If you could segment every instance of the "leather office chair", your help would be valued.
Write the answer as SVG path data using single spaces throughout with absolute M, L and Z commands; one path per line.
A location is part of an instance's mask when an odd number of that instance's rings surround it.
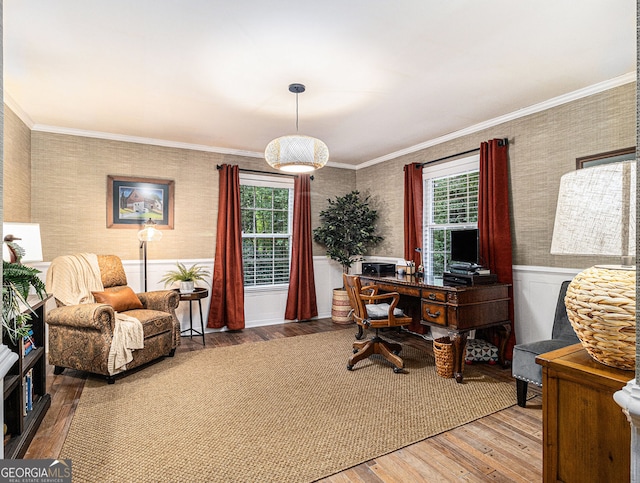
M 378 329 L 386 327 L 397 327 L 409 325 L 412 321 L 411 317 L 405 316 L 397 306 L 399 299 L 399 294 L 395 292 L 382 294 L 378 294 L 378 287 L 374 285 L 368 285 L 363 288 L 359 277 L 343 274 L 344 285 L 347 291 L 352 309 L 355 322 L 362 328 L 374 328 L 376 332 L 374 337 L 366 341 L 357 341 L 353 343 L 354 355 L 350 357 L 346 368 L 351 371 L 356 363 L 374 354 L 379 354 L 392 364 L 396 373 L 402 372 L 404 368 L 404 362 L 398 355 L 401 349 L 400 344 L 384 340 L 378 334 Z M 387 302 L 379 303 L 386 300 Z
M 572 327 L 568 318 L 564 301 L 565 295 L 570 281 L 564 281 L 561 286 L 556 307 L 551 339 L 515 345 L 513 350 L 512 369 L 512 376 L 516 378 L 517 402 L 519 406 L 526 407 L 526 400 L 528 383 L 533 383 L 542 387 L 542 367 L 536 363 L 535 359 L 538 355 L 578 343 L 579 340 Z

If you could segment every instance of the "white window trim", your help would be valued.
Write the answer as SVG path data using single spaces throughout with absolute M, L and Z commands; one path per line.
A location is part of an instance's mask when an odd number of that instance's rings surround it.
M 422 172 L 422 184 L 424 188 L 427 180 L 434 178 L 438 178 L 457 175 L 473 171 L 479 171 L 479 162 L 480 158 L 479 153 L 467 157 L 431 165 L 424 166 Z M 422 236 L 423 254 L 429 252 L 426 248 L 428 225 L 428 221 L 431 213 L 427 208 L 426 199 L 429 192 L 425 189 L 423 195 L 423 232 Z M 463 228 L 477 227 L 477 223 L 473 224 L 458 225 Z M 422 260 L 426 270 L 428 264 L 427 260 Z
M 253 173 L 244 173 L 240 172 L 239 177 L 240 185 L 277 188 L 294 189 L 294 177 L 274 176 L 264 175 Z M 262 285 L 244 285 L 244 292 L 269 292 L 288 291 L 289 283 L 284 284 Z M 293 241 L 293 201 L 292 199 L 289 211 L 289 221 L 291 228 L 291 241 Z M 291 259 L 292 246 L 291 242 L 289 256 Z

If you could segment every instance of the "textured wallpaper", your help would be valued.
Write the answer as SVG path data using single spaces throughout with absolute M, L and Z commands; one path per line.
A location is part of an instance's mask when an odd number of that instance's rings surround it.
M 357 176 L 357 188 L 372 195 L 381 208 L 381 224 L 386 241 L 374 250 L 376 255 L 403 257 L 403 166 L 413 162 L 424 162 L 479 147 L 481 142 L 494 138 L 509 138 L 509 163 L 511 186 L 511 203 L 514 264 L 543 266 L 584 268 L 598 262 L 619 263 L 610 259 L 595 260 L 591 258 L 549 255 L 560 177 L 564 174 L 575 169 L 576 158 L 628 147 L 635 146 L 636 117 L 635 82 L 581 99 L 512 121 L 358 171 Z
M 270 170 L 262 159 L 34 131 L 30 130 L 6 107 L 5 132 L 5 178 L 4 197 L 5 219 L 12 221 L 33 221 L 41 224 L 45 261 L 62 254 L 84 251 L 117 254 L 126 259 L 139 258 L 136 230 L 106 228 L 106 197 L 107 175 L 134 176 L 175 180 L 175 230 L 165 230 L 162 242 L 149 245 L 149 256 L 158 259 L 213 258 L 214 252 L 218 196 L 217 164 L 228 163 L 251 169 Z M 560 175 L 575 169 L 575 158 L 635 145 L 636 125 L 635 82 L 494 127 L 357 171 L 326 167 L 316 172 L 312 184 L 312 225 L 319 225 L 319 213 L 326 205 L 326 200 L 356 189 L 371 196 L 372 205 L 379 211 L 379 232 L 385 239 L 371 254 L 380 256 L 403 257 L 403 165 L 413 162 L 422 162 L 475 148 L 490 138 L 508 138 L 511 185 L 512 228 L 514 247 L 514 264 L 559 267 L 585 267 L 599 260 L 549 255 Z M 314 244 L 314 255 L 324 255 L 324 249 Z

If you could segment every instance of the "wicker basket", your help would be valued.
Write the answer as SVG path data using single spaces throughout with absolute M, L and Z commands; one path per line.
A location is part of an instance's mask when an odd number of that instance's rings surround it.
M 585 349 L 595 360 L 606 365 L 625 370 L 635 370 L 635 350 L 636 333 L 635 308 L 636 310 L 635 283 L 636 271 L 606 268 L 596 266 L 579 273 L 568 286 L 565 302 L 569 319 L 573 328 Z
M 433 351 L 435 359 L 436 371 L 438 375 L 444 378 L 453 378 L 453 344 L 448 336 L 433 340 Z

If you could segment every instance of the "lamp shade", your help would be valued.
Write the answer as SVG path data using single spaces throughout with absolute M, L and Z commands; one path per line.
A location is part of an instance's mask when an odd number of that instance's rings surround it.
M 325 143 L 318 139 L 308 136 L 295 134 L 283 136 L 272 140 L 267 146 L 265 150 L 265 159 L 270 166 L 276 169 L 289 172 L 308 172 L 324 167 L 329 158 L 329 152 Z
M 41 241 L 40 226 L 38 223 L 25 223 L 5 222 L 3 225 L 3 239 L 8 242 L 15 240 L 14 243 L 24 250 L 24 254 L 20 260 L 23 263 L 43 261 L 42 245 Z M 9 249 L 6 243 L 3 243 L 3 259 L 10 262 L 10 256 Z
M 144 224 L 144 228 L 138 232 L 138 239 L 142 242 L 146 242 L 159 241 L 163 236 L 162 232 L 155 227 L 155 223 L 150 220 Z
M 635 255 L 636 239 L 636 170 L 635 161 L 626 161 L 580 169 L 564 175 L 561 179 L 551 249 L 551 254 L 584 255 L 598 255 L 627 257 Z

